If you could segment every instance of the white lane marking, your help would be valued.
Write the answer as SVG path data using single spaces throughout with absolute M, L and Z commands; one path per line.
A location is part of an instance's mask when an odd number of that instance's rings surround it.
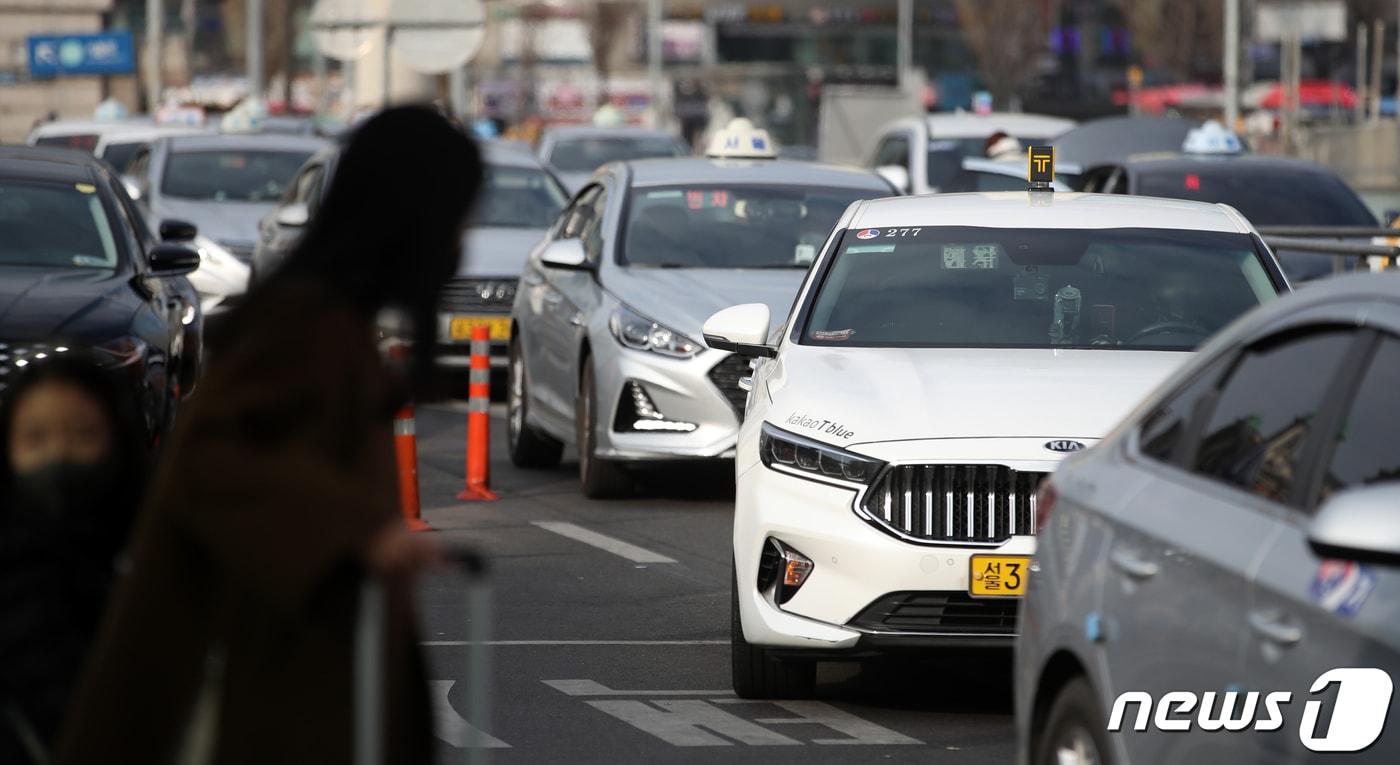
M 532 524 L 540 528 L 595 547 L 637 563 L 677 563 L 674 559 L 568 522 L 544 521 L 533 521 Z
M 611 689 L 594 680 L 586 679 L 561 679 L 559 680 L 543 680 L 545 684 L 570 696 L 728 696 L 733 695 L 731 690 L 619 690 Z
M 732 642 L 728 640 L 542 640 L 510 640 L 476 641 L 453 640 L 431 641 L 420 641 L 421 646 L 472 646 L 476 645 L 493 647 L 532 646 L 634 646 L 648 647 L 653 646 L 709 646 L 728 645 Z
M 812 742 L 821 745 L 923 745 L 921 741 L 868 721 L 824 703 L 815 701 L 772 701 L 763 703 L 772 704 L 799 716 L 784 718 L 760 718 L 754 721 L 762 725 L 807 724 L 820 725 L 846 735 L 848 738 L 816 738 Z M 715 699 L 713 703 L 722 704 L 754 703 L 736 699 Z
M 642 701 L 628 700 L 587 701 L 588 704 L 670 744 L 680 747 L 719 746 L 732 746 L 733 742 L 721 736 L 754 746 L 797 745 L 801 742 L 774 732 L 726 712 L 704 701 L 696 700 L 663 700 L 651 702 L 654 706 Z
M 455 748 L 464 748 L 470 745 L 474 748 L 510 748 L 510 745 L 478 729 L 458 714 L 449 701 L 448 695 L 455 681 L 447 680 L 430 681 L 433 687 L 432 700 L 435 736 Z

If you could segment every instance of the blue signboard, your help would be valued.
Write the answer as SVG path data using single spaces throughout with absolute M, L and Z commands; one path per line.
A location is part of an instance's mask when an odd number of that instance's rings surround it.
M 28 37 L 28 60 L 30 77 L 41 78 L 68 75 L 89 75 L 128 74 L 135 71 L 135 55 L 132 37 L 129 31 L 76 35 L 36 35 Z

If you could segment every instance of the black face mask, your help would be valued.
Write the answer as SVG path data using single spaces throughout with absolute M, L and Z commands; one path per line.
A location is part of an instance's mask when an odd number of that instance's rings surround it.
M 31 472 L 15 475 L 16 510 L 33 518 L 62 523 L 92 523 L 105 516 L 107 507 L 116 500 L 112 494 L 117 482 L 117 466 L 112 459 L 93 464 L 61 461 L 48 464 Z

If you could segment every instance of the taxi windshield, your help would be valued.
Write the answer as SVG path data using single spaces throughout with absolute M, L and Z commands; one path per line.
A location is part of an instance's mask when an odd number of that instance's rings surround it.
M 281 197 L 285 188 L 312 152 L 302 151 L 229 150 L 215 151 L 193 151 L 173 153 L 167 161 L 161 188 L 164 194 L 171 197 L 201 200 L 254 202 L 274 202 Z
M 474 225 L 486 227 L 531 228 L 548 228 L 567 203 L 567 197 L 556 181 L 544 171 L 535 168 L 486 165 L 482 188 L 474 214 Z
M 649 187 L 636 190 L 631 198 L 624 247 L 619 250 L 618 261 L 622 265 L 685 268 L 808 268 L 846 207 L 856 200 L 880 195 L 876 190 L 748 185 L 744 186 L 701 186 Z
M 1248 309 L 1273 298 L 1278 291 L 1248 234 L 1157 229 L 1043 230 L 960 227 L 853 229 L 843 233 L 842 248 L 819 287 L 804 328 L 802 342 L 817 345 L 871 347 L 1108 348 L 1188 351 Z

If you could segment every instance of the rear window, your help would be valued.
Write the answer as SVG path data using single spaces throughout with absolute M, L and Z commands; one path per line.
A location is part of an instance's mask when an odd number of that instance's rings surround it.
M 663 137 L 617 137 L 613 138 L 588 138 L 563 140 L 555 144 L 548 159 L 548 163 L 560 172 L 590 172 L 600 166 L 612 162 L 651 158 L 680 156 L 683 151 L 675 140 Z
M 1356 194 L 1339 179 L 1325 173 L 1251 168 L 1245 171 L 1226 160 L 1217 167 L 1209 166 L 1184 170 L 1139 172 L 1136 194 L 1227 204 L 1235 208 L 1256 226 L 1281 225 L 1342 225 L 1375 226 L 1375 219 Z
M 298 151 L 224 150 L 220 151 L 193 151 L 172 153 L 167 160 L 161 187 L 163 194 L 173 197 L 204 200 L 256 202 L 270 202 L 278 200 L 312 152 Z
M 0 265 L 13 265 L 112 269 L 118 265 L 118 252 L 113 228 L 96 186 L 86 183 L 47 183 L 0 180 Z
M 96 133 L 90 134 L 77 134 L 57 136 L 46 136 L 37 138 L 34 143 L 39 146 L 77 149 L 89 152 L 93 152 L 100 137 Z
M 983 347 L 1190 350 L 1245 311 L 1276 296 L 1276 288 L 1247 234 L 1141 229 L 1049 230 L 960 227 L 907 227 L 844 231 L 841 249 L 816 293 L 803 334 L 804 344 L 871 347 Z

